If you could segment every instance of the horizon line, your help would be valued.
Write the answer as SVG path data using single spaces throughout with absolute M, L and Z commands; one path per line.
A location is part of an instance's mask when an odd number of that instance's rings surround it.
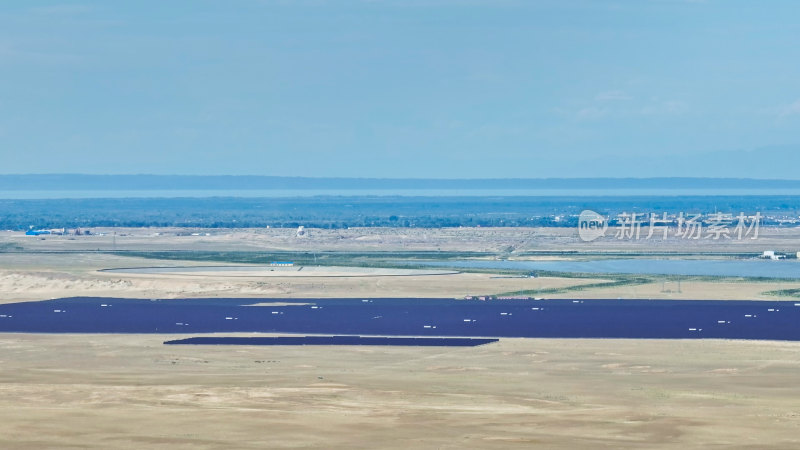
M 244 178 L 330 180 L 411 181 L 510 181 L 587 180 L 632 181 L 665 180 L 720 181 L 753 181 L 776 182 L 800 182 L 800 178 L 767 178 L 745 177 L 704 177 L 680 176 L 637 177 L 633 176 L 623 177 L 572 177 L 568 176 L 550 177 L 460 177 L 456 178 L 446 177 L 375 177 L 341 176 L 279 175 L 229 174 L 171 174 L 137 173 L 130 174 L 122 173 L 87 173 L 66 172 L 62 173 L 0 173 L 0 177 L 143 177 L 153 177 L 164 178 L 169 177 L 192 178 Z

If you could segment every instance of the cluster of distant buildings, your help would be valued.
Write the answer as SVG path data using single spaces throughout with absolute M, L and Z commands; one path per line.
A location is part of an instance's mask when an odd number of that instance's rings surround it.
M 764 259 L 777 260 L 793 258 L 800 259 L 800 251 L 794 254 L 788 253 L 780 253 L 773 250 L 769 250 L 763 252 L 760 258 Z
M 33 228 L 28 229 L 25 234 L 29 236 L 52 235 L 72 235 L 77 236 L 86 235 L 86 236 L 95 234 L 88 230 L 81 230 L 80 228 L 70 229 L 63 228 L 59 229 L 37 229 Z

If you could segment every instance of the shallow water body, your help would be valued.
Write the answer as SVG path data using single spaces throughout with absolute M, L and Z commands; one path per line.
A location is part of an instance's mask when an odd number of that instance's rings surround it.
M 751 277 L 768 278 L 800 278 L 800 260 L 763 260 L 759 259 L 725 260 L 699 259 L 695 260 L 679 259 L 643 259 L 603 259 L 584 261 L 526 261 L 504 260 L 485 261 L 469 260 L 438 262 L 414 262 L 414 266 L 421 265 L 433 267 L 475 268 L 494 269 L 509 269 L 581 273 L 596 273 L 707 276 Z

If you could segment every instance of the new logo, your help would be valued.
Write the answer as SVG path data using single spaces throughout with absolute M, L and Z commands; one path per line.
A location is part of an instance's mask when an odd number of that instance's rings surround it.
M 578 229 L 580 239 L 586 242 L 592 241 L 604 236 L 608 228 L 608 222 L 605 217 L 596 212 L 589 210 L 584 210 L 579 214 Z

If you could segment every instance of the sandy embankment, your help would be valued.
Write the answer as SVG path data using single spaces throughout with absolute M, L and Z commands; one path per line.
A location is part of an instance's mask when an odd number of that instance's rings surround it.
M 93 296 L 139 298 L 255 297 L 291 298 L 375 297 L 428 297 L 457 298 L 469 295 L 481 295 L 529 289 L 548 289 L 600 281 L 588 279 L 550 278 L 493 278 L 491 274 L 447 273 L 432 275 L 433 271 L 400 271 L 392 269 L 326 268 L 308 268 L 315 276 L 297 276 L 298 272 L 295 268 L 285 276 L 276 276 L 276 272 L 269 272 L 269 276 L 255 276 L 234 271 L 206 272 L 162 273 L 133 273 L 103 272 L 98 269 L 109 268 L 200 265 L 183 261 L 164 261 L 97 254 L 0 254 L 0 302 L 10 302 L 76 296 Z

